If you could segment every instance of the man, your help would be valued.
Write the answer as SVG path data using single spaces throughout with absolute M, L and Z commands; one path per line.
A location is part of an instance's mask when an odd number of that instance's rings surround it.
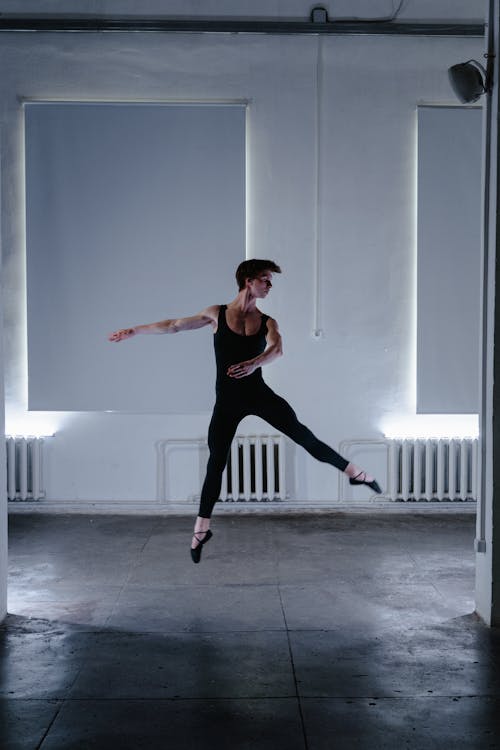
M 226 305 L 213 305 L 190 317 L 167 320 L 117 331 L 109 335 L 109 341 L 118 342 L 138 334 L 173 333 L 211 326 L 214 333 L 214 344 L 217 368 L 216 389 L 216 401 L 208 432 L 209 459 L 191 546 L 191 557 L 196 564 L 200 561 L 203 546 L 212 536 L 210 521 L 213 509 L 220 493 L 222 476 L 230 447 L 239 422 L 250 414 L 257 415 L 302 446 L 318 460 L 329 463 L 347 474 L 351 484 L 366 484 L 379 494 L 381 489 L 373 477 L 345 459 L 327 445 L 316 438 L 310 430 L 299 422 L 294 411 L 286 401 L 271 390 L 264 382 L 261 368 L 282 355 L 282 341 L 276 321 L 257 309 L 257 300 L 266 298 L 272 286 L 272 273 L 281 273 L 280 267 L 272 260 L 251 259 L 243 262 L 237 268 L 236 275 L 239 291 L 234 300 Z

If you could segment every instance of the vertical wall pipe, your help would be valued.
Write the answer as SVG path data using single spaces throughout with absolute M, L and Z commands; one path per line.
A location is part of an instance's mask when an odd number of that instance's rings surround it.
M 315 171 L 314 194 L 314 275 L 314 287 L 313 294 L 314 306 L 313 337 L 317 340 L 323 336 L 324 332 L 321 325 L 322 321 L 321 309 L 322 305 L 321 285 L 322 275 L 321 252 L 322 237 L 321 224 L 322 220 L 321 203 L 322 198 L 321 191 L 321 152 L 322 130 L 321 126 L 322 120 L 323 58 L 323 37 L 317 36 L 317 46 L 315 100 L 315 129 L 314 146 L 315 150 L 314 159 Z
M 487 463 L 488 449 L 486 437 L 488 433 L 488 405 L 490 396 L 488 389 L 487 347 L 489 339 L 488 335 L 489 283 L 490 247 L 490 202 L 491 198 L 490 183 L 492 171 L 492 122 L 493 118 L 492 95 L 492 86 L 484 97 L 483 120 L 483 173 L 482 262 L 482 291 L 481 328 L 480 333 L 481 349 L 480 364 L 481 368 L 480 393 L 480 448 L 478 500 L 475 548 L 478 553 L 486 553 L 486 519 Z M 495 11 L 495 0 L 488 0 L 487 7 L 487 43 L 488 65 L 487 70 L 489 79 L 493 71 L 493 56 L 495 52 L 495 32 L 494 25 Z

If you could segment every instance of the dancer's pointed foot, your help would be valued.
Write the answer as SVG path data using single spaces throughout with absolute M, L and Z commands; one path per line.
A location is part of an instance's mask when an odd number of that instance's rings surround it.
M 348 478 L 351 485 L 360 485 L 365 484 L 378 494 L 382 494 L 382 490 L 376 480 L 364 471 L 360 471 L 356 476 Z
M 193 540 L 193 544 L 197 542 L 196 546 L 190 548 L 191 557 L 194 563 L 198 563 L 200 562 L 203 545 L 213 536 L 212 532 L 209 530 L 204 531 L 198 531 L 194 533 Z

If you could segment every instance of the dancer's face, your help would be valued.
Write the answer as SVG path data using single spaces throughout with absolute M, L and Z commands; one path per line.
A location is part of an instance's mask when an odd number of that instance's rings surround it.
M 255 298 L 265 298 L 272 287 L 272 272 L 264 271 L 255 278 L 253 279 L 247 279 L 247 287 Z

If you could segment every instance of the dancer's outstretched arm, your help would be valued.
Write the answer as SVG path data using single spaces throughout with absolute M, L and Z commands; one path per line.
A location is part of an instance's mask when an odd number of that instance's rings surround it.
M 130 328 L 120 329 L 108 335 L 108 340 L 112 342 L 118 342 L 132 337 L 139 334 L 165 334 L 176 333 L 182 331 L 194 330 L 209 325 L 216 326 L 218 317 L 219 305 L 213 305 L 192 316 L 183 318 L 173 319 L 169 319 L 149 324 L 139 325 Z

